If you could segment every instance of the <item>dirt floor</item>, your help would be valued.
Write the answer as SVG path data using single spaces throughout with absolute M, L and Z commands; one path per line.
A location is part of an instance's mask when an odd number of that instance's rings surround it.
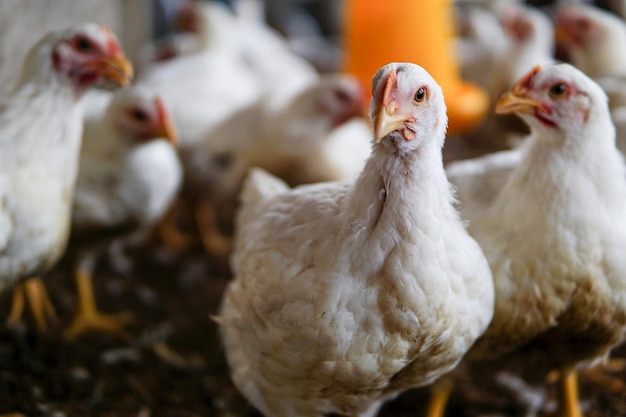
M 170 250 L 157 241 L 126 250 L 126 258 L 119 255 L 106 257 L 98 266 L 95 281 L 97 299 L 102 310 L 109 313 L 126 311 L 132 314 L 133 322 L 128 328 L 131 339 L 121 340 L 102 334 L 89 334 L 72 341 L 65 340 L 62 334 L 75 308 L 75 291 L 71 277 L 72 264 L 64 260 L 45 280 L 60 320 L 46 335 L 36 334 L 31 317 L 27 316 L 22 327 L 9 329 L 0 325 L 0 417 L 34 416 L 153 417 L 246 417 L 259 416 L 236 391 L 230 381 L 214 323 L 209 316 L 217 311 L 222 292 L 229 279 L 228 269 L 216 266 L 198 247 L 183 251 Z M 533 390 L 517 388 L 514 395 L 502 395 L 497 390 L 461 381 L 451 398 L 446 416 L 531 416 L 539 404 L 549 404 L 555 398 L 548 385 Z M 612 373 L 618 384 L 610 389 L 586 377 L 581 380 L 582 403 L 587 417 L 626 416 L 625 369 Z M 381 417 L 424 416 L 425 390 L 409 391 L 387 404 L 380 413 Z M 0 317 L 7 317 L 11 299 L 6 291 L 0 299 Z M 626 357 L 626 348 L 615 352 L 616 357 Z M 507 385 L 515 387 L 519 381 L 512 380 Z

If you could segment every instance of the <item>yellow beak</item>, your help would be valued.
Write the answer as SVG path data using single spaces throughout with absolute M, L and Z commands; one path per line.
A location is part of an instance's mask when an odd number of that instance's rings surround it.
M 541 109 L 541 105 L 538 101 L 521 96 L 519 90 L 515 88 L 503 94 L 496 104 L 495 111 L 498 114 L 527 113 L 532 114 L 537 109 Z
M 134 71 L 132 65 L 122 52 L 121 52 L 107 58 L 101 59 L 95 59 L 89 65 L 105 78 L 122 87 L 128 85 L 132 80 Z

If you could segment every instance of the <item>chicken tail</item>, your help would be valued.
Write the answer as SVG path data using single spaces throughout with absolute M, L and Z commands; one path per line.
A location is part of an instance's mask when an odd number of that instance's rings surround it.
M 262 168 L 255 167 L 250 170 L 244 183 L 240 198 L 243 205 L 254 204 L 259 202 L 269 196 L 281 193 L 289 189 L 289 186 L 285 182 Z

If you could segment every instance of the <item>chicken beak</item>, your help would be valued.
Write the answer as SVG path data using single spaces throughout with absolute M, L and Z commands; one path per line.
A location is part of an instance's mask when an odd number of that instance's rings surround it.
M 384 105 L 376 112 L 374 127 L 374 138 L 377 143 L 381 141 L 386 136 L 392 132 L 403 128 L 406 122 L 411 120 L 407 117 L 398 113 L 397 104 L 392 102 L 391 105 Z
M 535 110 L 543 108 L 538 101 L 522 96 L 520 90 L 515 88 L 507 92 L 500 98 L 496 104 L 495 111 L 498 114 L 527 113 L 531 114 L 535 112 Z
M 162 126 L 162 128 L 157 132 L 159 137 L 164 138 L 174 145 L 178 145 L 178 136 L 174 127 L 170 120 L 167 120 Z
M 374 138 L 377 144 L 386 136 L 392 132 L 403 128 L 406 122 L 415 121 L 410 117 L 399 113 L 399 105 L 397 101 L 392 98 L 392 92 L 396 89 L 397 83 L 396 72 L 392 69 L 389 73 L 384 89 L 383 96 L 374 113 Z
M 107 58 L 95 59 L 90 63 L 90 67 L 103 77 L 121 87 L 128 85 L 131 81 L 133 77 L 133 66 L 120 50 Z
M 171 144 L 176 145 L 178 144 L 178 136 L 176 130 L 161 98 L 159 96 L 156 100 L 156 105 L 159 115 L 160 124 L 157 128 L 155 132 L 155 137 L 163 138 L 170 142 Z

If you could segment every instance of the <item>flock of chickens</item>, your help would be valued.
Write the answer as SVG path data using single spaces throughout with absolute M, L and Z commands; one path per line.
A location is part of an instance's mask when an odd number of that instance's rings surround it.
M 134 70 L 109 29 L 90 23 L 49 34 L 31 49 L 15 87 L 0 104 L 0 291 L 14 291 L 8 326 L 19 323 L 28 305 L 41 332 L 57 317 L 40 278 L 65 255 L 73 260 L 79 304 L 76 315 L 64 334 L 69 340 L 94 329 L 124 338 L 127 316 L 99 313 L 91 283 L 94 265 L 118 239 L 144 238 L 157 229 L 166 244 L 185 249 L 197 233 L 209 256 L 230 265 L 233 275 L 216 318 L 233 382 L 250 403 L 266 416 L 375 416 L 384 402 L 411 388 L 432 385 L 429 417 L 441 416 L 456 377 L 506 370 L 531 382 L 542 382 L 553 369 L 560 373 L 559 416 L 582 417 L 576 382 L 576 371 L 599 364 L 623 341 L 626 328 L 626 222 L 626 167 L 621 150 L 626 149 L 626 53 L 626 24 L 619 16 L 578 2 L 558 7 L 552 15 L 515 2 L 462 6 L 458 49 L 464 77 L 481 85 L 493 99 L 494 111 L 467 139 L 497 152 L 444 165 L 447 118 L 443 92 L 431 75 L 414 63 L 388 63 L 373 74 L 368 124 L 364 116 L 366 93 L 350 75 L 320 74 L 311 64 L 290 52 L 288 43 L 254 17 L 238 15 L 219 3 L 197 2 L 182 9 L 177 23 L 184 32 L 146 47 Z M 530 130 L 530 135 L 501 122 L 515 113 Z M 557 46 L 571 64 L 555 62 Z

